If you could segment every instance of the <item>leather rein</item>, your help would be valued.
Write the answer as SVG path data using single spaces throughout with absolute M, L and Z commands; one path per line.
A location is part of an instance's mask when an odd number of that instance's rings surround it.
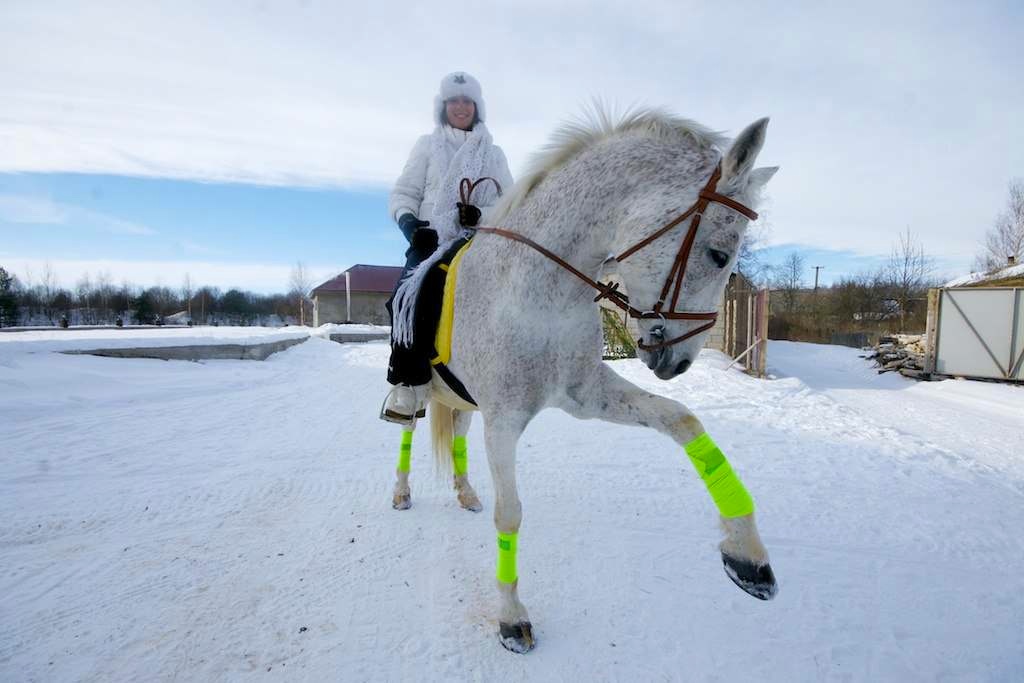
M 709 204 L 713 202 L 726 206 L 755 221 L 759 215 L 744 205 L 715 191 L 721 175 L 721 168 L 719 163 L 693 205 L 685 211 L 645 238 L 626 249 L 614 259 L 620 262 L 652 243 L 673 228 L 692 217 L 691 223 L 664 283 L 658 300 L 651 309 L 643 311 L 630 305 L 628 296 L 618 290 L 619 283 L 602 283 L 592 279 L 540 244 L 518 233 L 497 227 L 476 227 L 475 231 L 493 234 L 525 244 L 554 262 L 597 291 L 596 302 L 606 298 L 632 318 L 641 319 L 707 321 L 694 329 L 670 340 L 662 340 L 652 344 L 645 344 L 642 339 L 636 341 L 640 349 L 650 351 L 676 344 L 712 328 L 717 320 L 718 312 L 685 312 L 676 310 L 689 257 L 703 213 Z M 473 182 L 464 177 L 460 184 L 460 196 L 464 204 L 469 204 L 473 190 L 484 180 L 492 180 L 501 194 L 500 184 L 488 177 Z M 652 332 L 652 341 L 659 336 L 657 326 Z M 667 311 L 663 309 L 671 291 L 671 298 Z

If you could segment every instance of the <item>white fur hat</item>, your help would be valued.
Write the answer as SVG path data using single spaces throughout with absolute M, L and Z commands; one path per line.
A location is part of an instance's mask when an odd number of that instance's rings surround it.
M 442 124 L 446 123 L 445 110 L 445 102 L 455 97 L 463 96 L 471 99 L 475 103 L 477 116 L 480 121 L 485 121 L 486 117 L 485 105 L 480 84 L 473 76 L 465 72 L 457 71 L 447 75 L 442 79 L 439 92 L 434 101 L 435 121 Z

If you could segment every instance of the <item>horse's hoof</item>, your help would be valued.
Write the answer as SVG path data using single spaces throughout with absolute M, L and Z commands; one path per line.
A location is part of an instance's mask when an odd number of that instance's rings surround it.
M 394 494 L 392 506 L 396 510 L 408 510 L 411 506 L 411 493 L 405 493 L 403 494 Z
M 532 626 L 530 622 L 522 622 L 515 624 L 509 624 L 501 622 L 499 625 L 499 640 L 504 648 L 512 652 L 519 654 L 524 654 L 532 650 L 535 646 L 535 642 L 532 631 Z
M 461 492 L 458 496 L 458 500 L 461 507 L 472 512 L 479 512 L 483 509 L 482 505 L 477 496 L 472 494 L 468 495 L 463 495 Z
M 747 593 L 761 600 L 770 600 L 777 594 L 778 588 L 773 572 L 769 564 L 758 565 L 752 562 L 732 557 L 723 553 L 722 557 L 725 573 L 735 584 Z

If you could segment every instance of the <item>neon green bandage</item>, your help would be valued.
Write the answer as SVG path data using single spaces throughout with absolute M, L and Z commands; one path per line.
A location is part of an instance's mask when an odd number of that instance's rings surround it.
M 509 584 L 514 583 L 517 579 L 516 561 L 517 547 L 517 533 L 507 534 L 499 532 L 497 536 L 498 555 L 497 562 L 497 577 L 498 581 Z
M 455 436 L 453 440 L 453 464 L 455 476 L 464 476 L 467 472 L 467 445 L 465 436 Z
M 413 431 L 403 430 L 400 448 L 400 452 L 398 466 L 398 470 L 405 473 L 409 473 L 411 468 L 411 456 Z
M 706 432 L 684 446 L 686 452 L 712 497 L 723 517 L 730 518 L 748 515 L 754 511 L 753 500 L 721 451 Z

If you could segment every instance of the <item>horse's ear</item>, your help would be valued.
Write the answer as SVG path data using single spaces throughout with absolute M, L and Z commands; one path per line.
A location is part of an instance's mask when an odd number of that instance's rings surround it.
M 741 132 L 727 152 L 722 160 L 722 185 L 727 185 L 737 188 L 742 187 L 751 171 L 758 155 L 764 143 L 769 119 L 765 117 L 751 124 Z
M 750 172 L 748 183 L 748 191 L 752 192 L 756 192 L 763 188 L 776 173 L 779 169 L 778 165 L 771 167 L 762 167 L 754 169 Z

